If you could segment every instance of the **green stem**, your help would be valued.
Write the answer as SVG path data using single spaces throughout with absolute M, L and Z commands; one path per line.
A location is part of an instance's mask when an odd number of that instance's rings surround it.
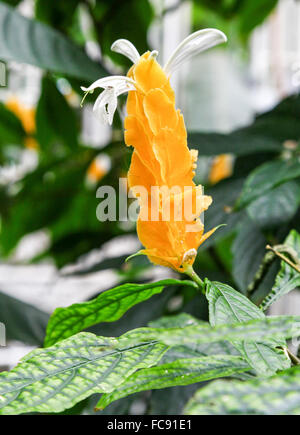
M 294 365 L 299 365 L 300 363 L 300 362 L 299 358 L 292 353 L 288 348 L 284 348 L 284 349 L 288 355 L 290 359 Z
M 196 282 L 199 288 L 203 294 L 205 294 L 204 283 L 201 278 L 197 275 L 193 269 L 193 268 L 190 264 L 185 270 L 185 274 L 186 274 L 195 282 Z
M 274 254 L 280 258 L 296 271 L 299 273 L 300 273 L 300 266 L 294 263 L 288 258 L 284 255 L 279 252 L 279 251 L 274 248 L 276 247 L 270 247 L 272 246 L 268 245 L 267 244 L 266 249 L 271 250 Z

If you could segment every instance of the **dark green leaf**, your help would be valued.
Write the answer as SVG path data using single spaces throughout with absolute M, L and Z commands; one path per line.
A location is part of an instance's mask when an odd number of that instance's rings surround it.
M 78 144 L 77 136 L 79 132 L 77 120 L 75 114 L 68 104 L 65 98 L 59 91 L 53 81 L 46 77 L 44 77 L 42 83 L 42 92 L 38 103 L 36 116 L 37 136 L 39 142 L 44 149 L 51 152 L 51 148 L 58 142 L 63 144 L 70 149 L 74 149 Z
M 78 47 L 57 31 L 40 22 L 24 17 L 18 12 L 11 7 L 0 2 L 0 38 L 1 42 L 0 51 L 0 58 L 7 61 L 14 61 L 31 64 L 50 71 L 64 74 L 90 81 L 94 81 L 98 78 L 107 74 L 106 70 L 99 64 L 93 61 Z
M 25 137 L 25 132 L 19 119 L 0 102 L 0 143 L 5 145 L 10 144 L 19 145 L 23 144 Z
M 247 287 L 252 281 L 260 265 L 265 253 L 265 247 L 267 242 L 261 231 L 250 219 L 246 218 L 241 223 L 236 237 L 232 246 L 233 260 L 233 275 L 236 283 L 243 293 L 246 293 Z
M 251 202 L 247 209 L 247 211 L 252 220 L 258 224 L 261 228 L 272 228 L 284 224 L 293 218 L 298 208 L 300 200 L 300 184 L 292 181 L 282 184 Z
M 222 238 L 227 234 L 232 232 L 240 221 L 241 219 L 241 213 L 236 213 L 231 210 L 241 191 L 244 180 L 243 179 L 225 180 L 213 187 L 205 190 L 205 194 L 209 195 L 214 199 L 211 205 L 205 213 L 205 221 L 209 223 L 209 228 L 213 228 L 223 224 L 227 225 L 226 226 L 213 234 L 205 243 L 204 247 L 208 247 L 215 243 L 218 239 Z
M 231 153 L 237 156 L 247 156 L 251 154 L 263 153 L 280 153 L 283 149 L 283 142 L 287 140 L 293 140 L 298 141 L 300 137 L 300 127 L 298 122 L 300 114 L 300 98 L 298 94 L 285 99 L 281 102 L 272 110 L 256 117 L 252 125 L 237 130 L 229 134 L 189 132 L 189 145 L 199 151 L 199 155 L 205 155 L 209 156 L 227 153 Z
M 0 292 L 0 322 L 4 323 L 6 330 L 6 339 L 11 340 L 20 341 L 32 345 L 42 345 L 44 338 L 47 324 L 49 316 L 35 307 L 14 298 L 4 293 Z
M 271 161 L 259 167 L 252 172 L 246 181 L 241 195 L 235 208 L 240 209 L 248 205 L 252 201 L 265 194 L 276 187 L 292 179 L 300 177 L 300 163 L 295 159 L 292 160 L 284 161 L 283 160 Z
M 255 27 L 262 23 L 275 7 L 277 4 L 278 0 L 253 0 L 249 1 L 244 1 L 242 6 L 239 12 L 239 30 L 243 35 L 248 36 Z
M 101 47 L 105 54 L 110 56 L 115 60 L 120 61 L 124 64 L 124 56 L 113 53 L 110 49 L 113 42 L 120 38 L 126 38 L 132 42 L 141 54 L 145 52 L 148 48 L 147 37 L 147 30 L 153 18 L 153 10 L 149 0 L 130 0 L 126 2 L 118 2 L 116 6 L 113 2 L 110 6 L 105 16 L 101 20 L 99 25 L 98 23 L 101 39 Z

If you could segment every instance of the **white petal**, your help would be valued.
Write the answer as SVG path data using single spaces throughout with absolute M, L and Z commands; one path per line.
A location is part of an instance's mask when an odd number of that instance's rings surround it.
M 158 55 L 159 54 L 157 50 L 153 50 L 150 54 L 150 58 L 151 57 L 154 59 L 156 59 Z
M 184 62 L 193 56 L 199 53 L 217 45 L 226 42 L 227 38 L 224 33 L 216 29 L 203 29 L 192 34 L 182 41 L 172 54 L 165 65 L 164 70 L 168 76 L 177 69 L 180 64 Z
M 81 89 L 85 92 L 91 92 L 95 90 L 93 89 L 100 88 L 114 87 L 118 88 L 118 87 L 126 84 L 130 87 L 134 86 L 134 81 L 131 79 L 125 76 L 120 76 L 116 75 L 114 76 L 110 76 L 103 78 L 99 79 L 87 88 L 85 87 L 81 87 Z
M 112 44 L 111 49 L 113 51 L 121 54 L 130 59 L 134 64 L 138 62 L 140 58 L 140 54 L 139 53 L 133 44 L 129 41 L 125 39 L 118 39 Z
M 101 121 L 102 123 L 107 124 L 107 123 L 111 125 L 113 120 L 114 114 L 116 110 L 117 106 L 117 98 L 118 96 L 131 90 L 135 90 L 135 87 L 131 84 L 126 83 L 123 82 L 119 84 L 119 86 L 114 88 L 112 87 L 108 87 L 100 94 L 95 103 L 93 109 L 97 116 Z
M 117 107 L 117 94 L 113 88 L 108 88 L 103 91 L 97 99 L 94 105 L 93 109 L 97 116 L 97 117 L 102 123 L 107 124 L 107 123 L 111 125 L 115 111 Z

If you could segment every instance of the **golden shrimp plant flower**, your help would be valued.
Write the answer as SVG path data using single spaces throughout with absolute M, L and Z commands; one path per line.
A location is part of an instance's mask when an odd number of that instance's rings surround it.
M 133 65 L 126 76 L 113 76 L 100 79 L 87 88 L 81 88 L 87 93 L 92 93 L 97 87 L 105 89 L 95 101 L 94 109 L 100 120 L 111 124 L 117 105 L 117 97 L 122 94 L 128 92 L 127 113 L 125 120 L 125 144 L 134 148 L 128 176 L 129 186 L 139 199 L 140 212 L 137 224 L 137 234 L 144 248 L 140 253 L 146 254 L 152 263 L 170 267 L 180 272 L 186 272 L 194 262 L 198 247 L 213 233 L 214 229 L 204 235 L 204 226 L 199 217 L 209 206 L 212 201 L 211 197 L 203 195 L 202 186 L 195 186 L 194 179 L 198 151 L 188 149 L 187 134 L 182 114 L 176 109 L 174 92 L 170 84 L 170 76 L 183 62 L 200 52 L 226 41 L 226 37 L 221 31 L 214 29 L 204 29 L 190 35 L 175 50 L 163 68 L 157 62 L 158 51 L 146 52 L 141 57 L 133 44 L 124 39 L 117 40 L 112 46 L 112 50 L 125 55 L 132 61 Z M 187 217 L 181 210 L 188 199 L 194 212 Z M 159 189 L 166 186 L 169 192 L 166 198 Z M 163 217 L 167 202 L 169 212 L 167 220 Z M 139 195 L 140 185 L 146 190 L 147 195 Z

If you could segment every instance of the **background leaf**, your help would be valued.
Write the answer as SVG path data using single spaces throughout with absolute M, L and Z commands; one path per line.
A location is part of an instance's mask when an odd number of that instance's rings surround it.
M 287 181 L 300 177 L 300 164 L 295 158 L 294 160 L 282 161 L 284 160 L 271 161 L 259 167 L 252 172 L 246 181 L 241 195 L 237 203 L 237 208 L 239 209 L 244 207 L 259 197 L 265 194 L 269 191 Z
M 40 22 L 22 16 L 11 7 L 0 1 L 0 38 L 1 42 L 0 53 L 0 58 L 7 61 L 13 60 L 22 63 L 27 63 L 53 72 L 66 74 L 83 80 L 93 81 L 107 73 L 103 67 L 90 59 L 81 49 L 55 30 Z
M 4 293 L 0 292 L 0 322 L 4 323 L 6 331 L 6 339 L 11 340 L 20 341 L 30 345 L 37 345 L 41 346 L 43 343 L 47 324 L 49 316 L 48 314 L 40 310 L 29 304 L 23 302 Z
M 51 151 L 51 147 L 55 146 L 59 142 L 65 145 L 67 149 L 74 150 L 78 144 L 79 126 L 74 112 L 68 104 L 64 96 L 59 91 L 53 81 L 46 77 L 43 77 L 42 84 L 41 96 L 38 103 L 36 116 L 37 138 L 41 146 L 47 151 Z
M 287 221 L 291 220 L 296 213 L 299 206 L 300 198 L 300 186 L 299 182 L 292 181 L 282 184 L 256 199 L 247 207 L 247 211 L 251 219 L 262 228 L 272 228 L 283 224 Z
M 253 279 L 265 254 L 265 248 L 267 241 L 259 227 L 252 221 L 248 218 L 245 218 L 240 224 L 236 237 L 232 246 L 233 260 L 233 274 L 235 281 L 240 289 L 245 295 L 247 288 Z

